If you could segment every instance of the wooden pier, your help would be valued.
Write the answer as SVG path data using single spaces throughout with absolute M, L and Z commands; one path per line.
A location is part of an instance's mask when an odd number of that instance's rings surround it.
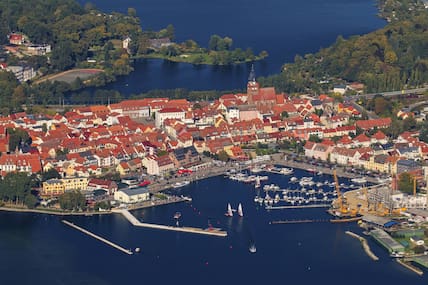
M 132 255 L 133 253 L 132 251 L 124 248 L 95 234 L 92 233 L 87 230 L 76 225 L 66 220 L 62 220 L 63 223 L 84 233 L 104 243 L 125 253 L 129 255 Z
M 379 260 L 379 259 L 371 250 L 368 244 L 366 239 L 350 231 L 346 231 L 346 234 L 350 235 L 350 236 L 355 238 L 359 240 L 360 240 L 361 243 L 367 255 L 375 261 Z
M 266 206 L 265 209 L 267 210 L 271 210 L 288 209 L 296 209 L 313 208 L 327 208 L 331 207 L 331 204 L 311 204 L 309 205 L 304 205 L 286 206 Z
M 164 225 L 145 223 L 141 222 L 126 209 L 121 209 L 119 210 L 113 210 L 113 212 L 122 214 L 129 222 L 135 226 L 156 229 L 190 233 L 207 235 L 223 237 L 227 237 L 227 232 L 217 228 L 209 228 L 205 229 L 190 227 L 177 227 Z

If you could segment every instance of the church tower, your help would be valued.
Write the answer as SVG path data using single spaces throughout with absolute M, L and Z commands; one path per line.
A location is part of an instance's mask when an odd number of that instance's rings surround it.
M 248 100 L 247 98 L 248 104 L 254 104 L 253 96 L 257 96 L 259 93 L 259 84 L 256 80 L 254 68 L 254 65 L 252 65 L 250 73 L 248 78 L 247 89 L 247 94 Z

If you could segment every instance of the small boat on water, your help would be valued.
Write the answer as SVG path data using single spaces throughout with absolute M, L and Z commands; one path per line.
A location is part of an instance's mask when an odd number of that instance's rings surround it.
M 239 203 L 237 211 L 238 212 L 238 216 L 243 217 L 243 212 L 242 205 L 243 204 Z
M 281 168 L 280 173 L 280 174 L 284 175 L 288 175 L 292 174 L 294 170 L 291 168 Z
M 233 215 L 233 213 L 230 203 L 228 203 L 227 208 L 227 213 L 226 211 L 225 216 L 230 217 L 234 216 Z
M 178 182 L 174 183 L 172 187 L 175 188 L 180 188 L 190 184 L 190 181 L 185 180 L 185 181 Z
M 176 212 L 174 215 L 174 219 L 179 219 L 181 216 L 181 212 Z
M 298 181 L 298 178 L 293 176 L 293 177 L 290 178 L 290 182 L 294 183 Z
M 256 253 L 257 250 L 255 244 L 251 244 L 249 248 L 249 252 L 252 253 Z
M 255 184 L 255 188 L 259 188 L 261 185 L 259 176 L 257 176 L 256 179 Z
M 367 180 L 365 178 L 361 177 L 359 178 L 355 178 L 351 179 L 351 181 L 358 184 L 362 184 L 367 183 Z

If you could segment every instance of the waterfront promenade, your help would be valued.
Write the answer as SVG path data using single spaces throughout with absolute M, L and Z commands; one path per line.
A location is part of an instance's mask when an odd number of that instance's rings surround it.
M 161 180 L 152 184 L 148 187 L 150 192 L 154 193 L 166 190 L 167 189 L 171 189 L 173 184 L 177 182 L 181 182 L 187 180 L 191 182 L 216 176 L 225 174 L 228 170 L 240 168 L 240 170 L 247 169 L 252 165 L 238 166 L 234 163 L 229 162 L 222 166 L 213 165 L 209 168 L 200 170 L 189 175 Z M 265 164 L 273 164 L 288 167 L 306 170 L 311 169 L 315 169 L 316 171 L 320 171 L 325 174 L 333 175 L 333 169 L 331 168 L 315 166 L 304 162 L 298 162 L 291 160 L 284 160 L 284 153 L 271 154 L 271 160 L 262 162 Z M 343 168 L 338 166 L 336 169 L 337 176 L 351 179 L 359 177 L 357 174 L 344 171 Z M 368 182 L 376 184 L 380 182 L 376 178 L 370 177 L 364 177 Z

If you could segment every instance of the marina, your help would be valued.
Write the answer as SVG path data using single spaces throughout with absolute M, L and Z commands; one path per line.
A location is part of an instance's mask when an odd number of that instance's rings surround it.
M 253 201 L 255 196 L 266 194 L 262 187 L 255 189 L 252 184 L 242 183 L 219 176 L 195 182 L 180 189 L 172 189 L 167 191 L 192 198 L 190 203 L 170 203 L 155 207 L 149 207 L 130 211 L 138 222 L 176 228 L 176 221 L 190 225 L 202 232 L 207 228 L 223 229 L 228 235 L 222 239 L 200 234 L 185 234 L 172 230 L 147 227 L 143 230 L 120 215 L 69 216 L 69 221 L 119 244 L 139 245 L 141 254 L 134 253 L 132 263 L 128 262 L 128 255 L 97 243 L 89 242 L 85 235 L 67 235 L 68 228 L 64 227 L 58 216 L 0 212 L 1 240 L 8 240 L 4 233 L 11 229 L 24 237 L 29 229 L 35 238 L 30 244 L 19 244 L 30 260 L 40 260 L 40 251 L 56 260 L 62 260 L 63 255 L 67 256 L 64 266 L 68 272 L 84 280 L 74 262 L 66 262 L 75 258 L 82 260 L 84 268 L 99 263 L 99 256 L 112 256 L 108 264 L 124 270 L 139 271 L 142 267 L 150 269 L 149 280 L 158 284 L 167 284 L 171 279 L 162 277 L 166 267 L 175 275 L 190 274 L 193 280 L 190 284 L 206 284 L 207 276 L 217 276 L 216 271 L 232 276 L 238 276 L 232 282 L 263 283 L 267 276 L 248 276 L 248 271 L 266 270 L 284 271 L 291 283 L 310 284 L 318 280 L 323 284 L 331 281 L 331 277 L 340 268 L 339 279 L 354 276 L 348 284 L 353 285 L 393 280 L 393 284 L 399 283 L 417 285 L 426 283 L 426 277 L 402 270 L 396 262 L 392 262 L 387 252 L 380 249 L 376 266 L 380 272 L 375 277 L 362 274 L 370 271 L 374 265 L 361 250 L 361 246 L 354 246 L 345 233 L 345 228 L 358 234 L 361 230 L 356 223 L 340 224 L 330 223 L 331 216 L 322 208 L 312 208 L 276 211 L 268 210 Z M 133 280 L 125 274 L 119 278 L 110 268 L 104 264 L 95 270 L 108 279 L 105 284 L 119 283 L 124 280 Z M 273 184 L 285 189 L 302 188 L 296 184 L 290 184 L 290 176 L 269 174 L 268 184 Z M 324 183 L 327 179 L 330 184 L 333 178 L 325 174 L 321 177 L 314 176 L 313 181 L 323 183 L 322 190 L 332 192 L 333 188 Z M 229 202 L 236 210 L 232 218 L 224 216 Z M 309 175 L 307 171 L 295 169 L 293 175 L 298 179 Z M 4 251 L 7 256 L 14 256 L 14 247 L 5 247 Z M 237 209 L 240 202 L 243 207 L 244 218 L 238 217 Z M 8 220 L 14 224 L 24 221 L 19 228 L 8 226 Z M 273 200 L 276 194 L 283 195 L 278 191 L 267 191 Z M 348 180 L 339 177 L 339 183 L 350 184 Z M 230 265 L 238 262 L 246 264 L 241 267 Z M 219 283 L 222 279 L 218 278 L 207 284 Z M 283 200 L 273 206 L 287 205 Z M 182 283 L 189 280 L 174 276 Z M 39 243 L 46 238 L 48 243 Z

